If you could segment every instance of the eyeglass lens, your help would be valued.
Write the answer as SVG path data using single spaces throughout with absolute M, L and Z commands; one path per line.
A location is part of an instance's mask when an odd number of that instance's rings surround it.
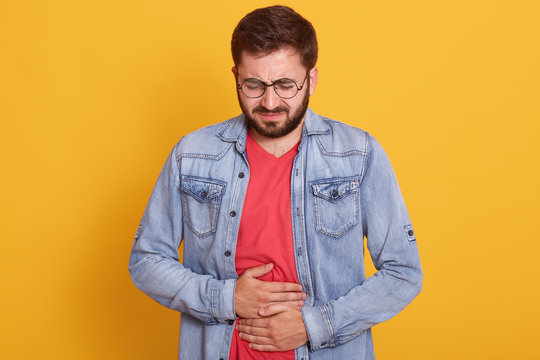
M 241 89 L 245 96 L 255 98 L 262 96 L 266 89 L 267 85 L 260 80 L 256 79 L 246 79 L 242 84 Z M 276 94 L 281 97 L 286 99 L 294 97 L 298 91 L 297 85 L 293 80 L 284 78 L 285 79 L 280 79 L 275 82 L 274 87 Z

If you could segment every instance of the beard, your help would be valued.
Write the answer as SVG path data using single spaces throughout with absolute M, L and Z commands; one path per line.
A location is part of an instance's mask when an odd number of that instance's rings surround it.
M 237 92 L 239 103 L 245 118 L 247 127 L 252 129 L 262 136 L 270 138 L 277 138 L 282 137 L 290 133 L 300 125 L 306 113 L 309 103 L 309 92 L 307 91 L 309 88 L 309 76 L 307 82 L 307 88 L 304 94 L 301 104 L 297 107 L 291 115 L 290 108 L 283 106 L 277 107 L 271 110 L 267 109 L 262 106 L 258 106 L 253 109 L 250 114 L 248 110 L 244 105 L 242 101 L 240 91 Z M 285 112 L 286 118 L 284 123 L 280 124 L 273 122 L 263 123 L 265 122 L 259 122 L 253 117 L 257 112 L 266 113 L 278 113 Z M 268 91 L 272 91 L 274 89 L 268 89 Z

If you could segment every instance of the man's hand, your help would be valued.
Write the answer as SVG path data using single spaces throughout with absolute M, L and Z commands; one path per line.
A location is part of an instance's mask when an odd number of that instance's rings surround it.
M 260 314 L 265 316 L 264 318 L 254 319 L 240 319 L 237 329 L 240 339 L 247 341 L 251 349 L 262 351 L 285 351 L 295 349 L 303 345 L 308 341 L 308 337 L 303 320 L 300 307 L 290 303 L 275 303 L 267 306 L 261 309 Z
M 301 285 L 295 283 L 277 282 L 269 282 L 258 280 L 257 278 L 271 271 L 274 265 L 270 263 L 245 270 L 236 282 L 234 301 L 235 310 L 236 314 L 242 318 L 260 318 L 259 310 L 268 305 L 273 303 L 292 302 L 300 306 L 305 298 Z

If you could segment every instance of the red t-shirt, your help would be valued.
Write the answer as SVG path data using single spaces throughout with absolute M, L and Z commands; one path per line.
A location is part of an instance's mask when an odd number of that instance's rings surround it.
M 298 144 L 281 157 L 277 158 L 266 151 L 248 134 L 246 144 L 246 149 L 250 170 L 250 177 L 244 204 L 237 242 L 235 261 L 236 270 L 239 276 L 246 269 L 271 262 L 275 265 L 271 271 L 258 279 L 265 281 L 298 282 L 295 265 L 292 230 L 290 188 L 291 172 L 294 158 L 297 154 Z M 254 360 L 271 359 L 294 360 L 294 350 L 283 352 L 261 352 L 249 349 L 247 342 L 239 339 L 238 332 L 234 329 L 230 353 L 230 360 Z

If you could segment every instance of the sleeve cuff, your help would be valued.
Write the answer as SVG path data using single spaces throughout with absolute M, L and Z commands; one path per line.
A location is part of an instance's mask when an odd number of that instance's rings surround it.
M 311 351 L 314 351 L 333 347 L 335 346 L 333 338 L 334 331 L 331 325 L 327 310 L 325 305 L 321 305 L 316 307 L 312 307 L 304 306 L 302 309 L 302 313 L 306 330 L 308 334 Z
M 229 279 L 222 281 L 217 281 L 212 290 L 212 314 L 216 321 L 220 323 L 230 320 L 236 319 L 236 316 L 234 306 L 234 293 L 236 281 L 235 279 Z

